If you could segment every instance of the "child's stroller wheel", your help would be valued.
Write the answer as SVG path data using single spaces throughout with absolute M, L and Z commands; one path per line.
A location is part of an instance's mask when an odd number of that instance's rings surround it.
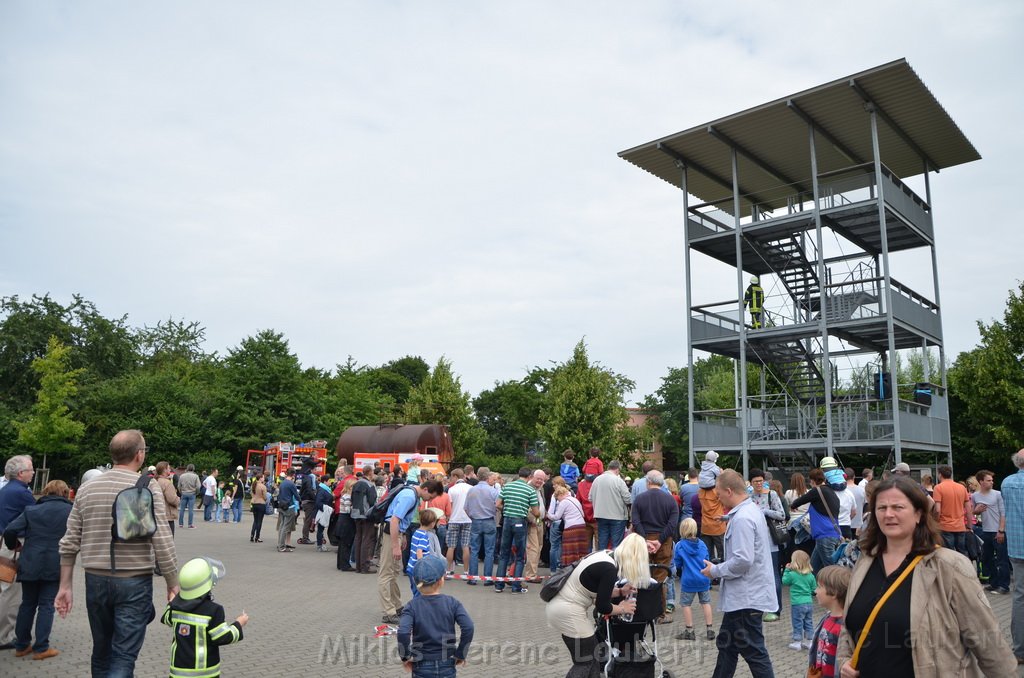
M 662 675 L 661 673 L 661 678 L 673 678 L 673 674 L 671 672 L 667 670 L 663 670 Z

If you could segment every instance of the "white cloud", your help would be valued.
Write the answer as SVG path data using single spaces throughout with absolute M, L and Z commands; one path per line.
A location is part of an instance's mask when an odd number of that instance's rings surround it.
M 7 256 L 0 283 L 3 293 L 83 294 L 111 316 L 126 313 L 139 325 L 171 316 L 198 320 L 208 328 L 210 349 L 223 350 L 263 327 L 283 331 L 304 363 L 329 368 L 349 355 L 371 365 L 413 352 L 432 362 L 445 353 L 473 393 L 550 360 L 564 360 L 585 334 L 594 358 L 637 381 L 636 399 L 656 389 L 668 366 L 686 362 L 679 192 L 615 157 L 626 148 L 904 55 L 985 158 L 933 177 L 948 352 L 953 355 L 976 342 L 975 319 L 996 316 L 1021 269 L 1015 257 L 1022 239 L 1000 205 L 1012 204 L 1011 169 L 1021 150 L 1016 117 L 1022 106 L 1013 65 L 1020 61 L 1020 3 L 866 3 L 824 10 L 819 3 L 678 3 L 666 1 L 633 5 L 608 2 L 472 4 L 449 2 L 304 3 L 296 8 L 273 3 L 4 3 L 0 19 L 0 241 Z M 697 262 L 710 281 L 722 279 L 713 267 Z

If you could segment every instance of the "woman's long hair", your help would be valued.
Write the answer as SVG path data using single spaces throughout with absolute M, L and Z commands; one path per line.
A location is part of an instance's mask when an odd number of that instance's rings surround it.
M 798 472 L 793 474 L 792 475 L 790 481 L 790 489 L 793 490 L 797 497 L 803 496 L 808 490 L 803 474 Z
M 910 502 L 914 510 L 920 511 L 921 515 L 912 535 L 911 555 L 925 555 L 932 552 L 941 539 L 937 524 L 931 512 L 931 506 L 927 496 L 917 484 L 908 478 L 897 476 L 893 476 L 888 479 L 881 481 L 874 490 L 869 503 L 869 511 L 872 518 L 864 527 L 864 533 L 860 540 L 860 546 L 862 551 L 873 557 L 883 554 L 887 549 L 887 538 L 880 528 L 876 507 L 877 500 L 880 494 L 891 489 L 899 490 Z
M 632 533 L 624 538 L 622 542 L 614 549 L 613 556 L 618 568 L 619 575 L 637 588 L 647 588 L 651 579 L 647 543 L 645 539 L 636 533 Z

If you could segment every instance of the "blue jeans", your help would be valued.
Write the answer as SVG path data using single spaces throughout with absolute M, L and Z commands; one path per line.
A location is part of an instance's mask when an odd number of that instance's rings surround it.
M 211 496 L 205 495 L 203 496 L 203 500 L 204 522 L 210 522 L 212 518 L 214 503 L 215 499 Z
M 148 574 L 143 577 L 112 577 L 98 575 L 86 572 L 86 604 L 93 642 L 91 661 L 92 678 L 128 678 L 133 676 L 135 663 L 144 641 L 147 625 L 156 617 L 153 605 L 153 577 Z
M 188 493 L 182 495 L 180 499 L 178 519 L 178 523 L 179 527 L 184 527 L 184 517 L 186 506 L 188 510 L 188 523 L 189 527 L 192 527 L 194 522 L 194 517 L 195 493 Z
M 811 554 L 810 560 L 813 572 L 817 576 L 818 572 L 824 567 L 833 564 L 831 560 L 833 554 L 840 542 L 839 538 L 824 537 L 816 540 L 814 548 Z
M 37 653 L 49 650 L 49 637 L 52 626 L 54 611 L 54 601 L 59 588 L 59 581 L 22 581 L 22 600 L 17 614 L 15 630 L 16 634 L 15 648 L 21 650 L 29 647 L 32 637 L 33 617 L 35 621 L 35 641 L 32 645 L 32 650 Z
M 505 577 L 511 556 L 512 546 L 516 548 L 513 577 L 522 577 L 525 564 L 527 537 L 527 519 L 523 517 L 511 517 L 505 516 L 503 523 L 502 537 L 497 576 Z M 516 593 L 522 589 L 522 581 L 514 581 L 511 589 Z M 500 591 L 504 589 L 505 582 L 495 582 L 495 590 Z
M 808 603 L 806 604 L 791 604 L 792 626 L 792 639 L 795 641 L 805 640 L 810 641 L 813 637 L 815 625 L 813 618 L 813 604 Z
M 442 554 L 445 554 L 447 550 L 447 524 L 443 524 L 437 523 L 435 527 L 435 533 L 438 539 Z
M 496 534 L 495 519 L 472 519 L 469 575 L 477 575 L 479 560 L 478 555 L 482 544 L 484 551 L 484 569 L 483 576 L 489 577 L 493 575 L 494 553 Z
M 233 515 L 233 520 L 236 524 L 241 522 L 242 514 L 243 497 L 239 496 L 234 498 L 232 502 L 231 511 Z
M 675 606 L 676 602 L 675 577 L 670 575 L 666 580 L 664 585 L 666 593 L 666 606 Z M 681 584 L 680 586 L 680 593 L 681 591 Z
M 411 574 L 406 573 L 410 584 L 412 594 L 412 598 L 419 597 L 421 594 L 416 584 L 415 577 Z
M 454 657 L 443 660 L 425 660 L 414 663 L 412 673 L 412 678 L 455 678 L 456 674 L 455 661 Z
M 966 542 L 966 532 L 952 532 L 942 531 L 941 534 L 944 547 L 954 550 L 964 555 L 967 555 Z
M 549 568 L 552 573 L 558 570 L 560 566 L 562 534 L 562 521 L 552 522 L 549 531 L 549 540 L 550 544 L 549 557 Z
M 734 676 L 739 657 L 741 654 L 747 663 L 753 678 L 774 678 L 773 667 L 765 645 L 762 624 L 762 611 L 749 609 L 723 613 L 721 626 L 716 641 L 718 656 L 712 678 L 730 678 Z
M 611 548 L 617 547 L 623 539 L 627 520 L 619 520 L 596 518 L 597 524 L 598 550 L 609 548 L 608 544 L 611 543 Z
M 983 571 L 989 578 L 988 584 L 995 588 L 1008 590 L 1010 585 L 1009 563 L 1005 538 L 1002 545 L 995 540 L 997 532 L 982 532 L 981 536 L 984 544 L 982 557 Z
M 1019 658 L 1024 658 L 1024 559 L 1010 558 L 1013 569 L 1013 589 L 1011 625 L 1012 649 L 1015 656 Z

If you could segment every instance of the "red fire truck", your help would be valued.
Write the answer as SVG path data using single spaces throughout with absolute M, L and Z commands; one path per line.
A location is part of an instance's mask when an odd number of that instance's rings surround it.
M 247 478 L 251 478 L 258 473 L 268 472 L 276 476 L 282 474 L 290 467 L 299 471 L 306 460 L 311 458 L 315 463 L 314 470 L 317 475 L 327 474 L 327 440 L 314 440 L 295 444 L 288 442 L 281 442 L 269 443 L 261 450 L 248 450 L 246 465 Z

